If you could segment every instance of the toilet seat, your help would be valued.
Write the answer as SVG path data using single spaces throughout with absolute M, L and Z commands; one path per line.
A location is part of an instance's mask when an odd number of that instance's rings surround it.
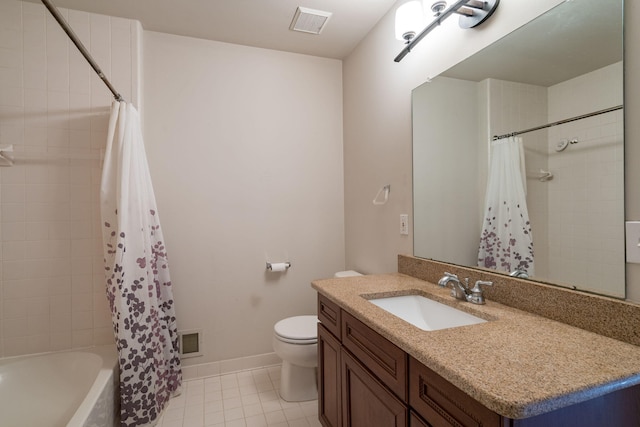
M 315 344 L 317 341 L 317 316 L 311 315 L 305 315 L 303 316 L 295 316 L 281 320 L 274 325 L 274 332 L 277 338 L 284 342 L 301 345 L 308 344 Z

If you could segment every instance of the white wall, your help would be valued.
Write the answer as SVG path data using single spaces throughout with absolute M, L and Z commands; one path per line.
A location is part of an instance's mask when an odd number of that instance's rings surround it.
M 179 329 L 201 328 L 204 332 L 204 357 L 186 360 L 186 364 L 211 362 L 272 352 L 271 341 L 274 322 L 288 316 L 316 313 L 316 296 L 310 285 L 311 280 L 330 276 L 344 268 L 344 236 L 342 126 L 342 82 L 341 61 L 149 32 L 145 32 L 144 61 L 145 99 L 145 142 L 169 256 Z M 265 272 L 265 261 L 291 261 L 292 267 L 285 274 Z
M 476 265 L 478 257 L 478 243 L 481 232 L 483 192 L 477 191 L 479 157 L 483 151 L 479 139 L 481 121 L 475 119 L 479 109 L 479 93 L 476 82 L 440 77 L 431 82 L 423 84 L 412 92 L 413 164 L 415 181 L 413 203 L 416 216 L 413 221 L 415 242 L 414 253 L 420 257 L 446 260 L 463 265 Z
M 560 0 L 546 0 L 534 2 L 502 2 L 490 21 L 476 29 L 462 30 L 457 27 L 457 18 L 451 18 L 429 35 L 399 63 L 392 61 L 404 45 L 394 38 L 394 7 L 343 62 L 344 93 L 344 118 L 346 259 L 347 267 L 371 273 L 397 271 L 397 253 L 412 253 L 412 237 L 399 235 L 399 213 L 412 213 L 411 128 L 411 90 L 504 35 L 561 2 Z M 380 185 L 391 184 L 390 202 L 381 208 L 372 206 L 371 201 Z
M 0 357 L 113 343 L 113 335 L 104 286 L 104 274 L 99 214 L 100 151 L 105 145 L 111 95 L 63 31 L 42 5 L 12 0 L 1 0 L 0 5 L 0 145 L 13 144 L 15 149 L 15 166 L 0 168 L 1 265 L 0 296 Z M 136 104 L 138 97 L 138 59 L 137 40 L 142 30 L 136 21 L 63 9 L 59 9 L 122 95 Z

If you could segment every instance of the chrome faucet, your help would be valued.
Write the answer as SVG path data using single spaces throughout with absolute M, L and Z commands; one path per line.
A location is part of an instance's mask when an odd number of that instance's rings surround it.
M 464 279 L 466 283 L 462 284 L 457 275 L 445 272 L 443 277 L 438 281 L 438 285 L 442 287 L 447 287 L 450 282 L 451 284 L 451 295 L 455 298 L 475 304 L 485 304 L 485 300 L 481 286 L 491 286 L 494 284 L 489 281 L 484 281 L 478 280 L 473 288 L 470 289 L 468 283 L 468 278 Z
M 451 273 L 445 272 L 443 277 L 438 281 L 438 285 L 442 287 L 447 287 L 451 282 L 451 295 L 457 299 L 466 300 L 466 296 L 468 292 L 468 277 L 465 281 L 465 286 L 461 283 L 457 275 Z
M 529 278 L 528 274 L 525 270 L 520 267 L 518 267 L 508 275 L 512 276 L 510 277 L 523 278 Z

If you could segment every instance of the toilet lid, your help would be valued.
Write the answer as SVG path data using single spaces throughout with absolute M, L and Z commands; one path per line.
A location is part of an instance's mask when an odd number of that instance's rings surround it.
M 305 342 L 317 340 L 317 316 L 313 315 L 305 315 L 292 317 L 281 320 L 275 324 L 274 331 L 278 336 L 288 340 L 303 341 Z

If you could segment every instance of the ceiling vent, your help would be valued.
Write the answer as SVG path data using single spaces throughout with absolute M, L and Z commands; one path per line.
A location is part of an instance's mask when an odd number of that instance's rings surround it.
M 301 7 L 298 7 L 296 11 L 290 26 L 290 30 L 314 34 L 320 34 L 332 14 L 333 13 Z

